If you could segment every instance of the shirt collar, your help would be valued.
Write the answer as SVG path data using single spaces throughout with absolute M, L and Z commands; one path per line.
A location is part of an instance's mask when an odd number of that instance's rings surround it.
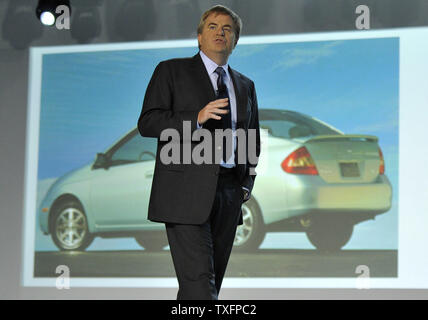
M 202 50 L 199 51 L 199 52 L 203 62 L 209 75 L 210 75 L 215 72 L 215 71 L 219 66 L 217 64 L 204 54 Z M 229 78 L 228 64 L 224 64 L 226 65 L 220 66 L 225 70 L 227 78 Z

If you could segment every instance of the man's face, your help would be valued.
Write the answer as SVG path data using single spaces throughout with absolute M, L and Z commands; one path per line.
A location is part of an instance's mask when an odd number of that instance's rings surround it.
M 198 34 L 198 39 L 200 46 L 201 50 L 208 55 L 211 54 L 222 54 L 228 56 L 230 55 L 235 46 L 235 40 L 234 25 L 230 15 L 213 13 L 208 16 L 206 20 L 201 34 Z

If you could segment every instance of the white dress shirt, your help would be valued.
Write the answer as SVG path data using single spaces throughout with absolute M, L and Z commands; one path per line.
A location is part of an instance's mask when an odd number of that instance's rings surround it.
M 228 70 L 228 64 L 224 64 L 226 65 L 220 66 L 225 70 L 226 76 L 224 80 L 228 90 L 229 96 L 229 101 L 231 112 L 232 126 L 231 124 L 233 134 L 232 145 L 234 151 L 231 156 L 226 163 L 221 159 L 220 165 L 224 167 L 231 168 L 235 166 L 235 158 L 234 154 L 236 147 L 236 125 L 237 119 L 236 98 L 233 83 Z M 218 65 L 204 54 L 201 50 L 200 55 L 204 64 L 211 81 L 212 85 L 216 92 L 218 91 L 217 84 L 217 80 L 219 76 L 215 71 L 219 65 Z M 198 128 L 201 127 L 198 122 Z

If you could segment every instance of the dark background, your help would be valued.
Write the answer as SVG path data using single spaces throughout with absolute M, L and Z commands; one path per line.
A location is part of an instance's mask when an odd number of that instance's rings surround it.
M 242 35 L 289 34 L 349 30 L 355 30 L 356 6 L 363 4 L 370 8 L 370 29 L 385 29 L 428 25 L 428 0 L 422 0 L 275 0 L 238 0 L 220 1 L 200 0 L 71 0 L 72 14 L 70 30 L 58 30 L 54 27 L 43 27 L 35 16 L 36 0 L 0 0 L 0 193 L 0 299 L 175 299 L 176 288 L 161 289 L 141 288 L 72 288 L 68 290 L 59 290 L 52 288 L 25 288 L 21 286 L 22 231 L 26 122 L 27 116 L 28 65 L 29 46 L 71 45 L 85 43 L 107 43 L 152 40 L 189 39 L 196 37 L 196 29 L 201 13 L 217 3 L 228 6 L 240 15 L 244 24 Z M 221 299 L 338 299 L 405 298 L 428 297 L 428 290 L 424 290 L 290 289 L 224 289 Z

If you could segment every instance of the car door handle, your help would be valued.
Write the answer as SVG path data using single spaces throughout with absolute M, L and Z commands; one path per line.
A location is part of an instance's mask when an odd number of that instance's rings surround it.
M 145 173 L 145 178 L 152 178 L 153 176 L 153 171 L 149 171 Z

